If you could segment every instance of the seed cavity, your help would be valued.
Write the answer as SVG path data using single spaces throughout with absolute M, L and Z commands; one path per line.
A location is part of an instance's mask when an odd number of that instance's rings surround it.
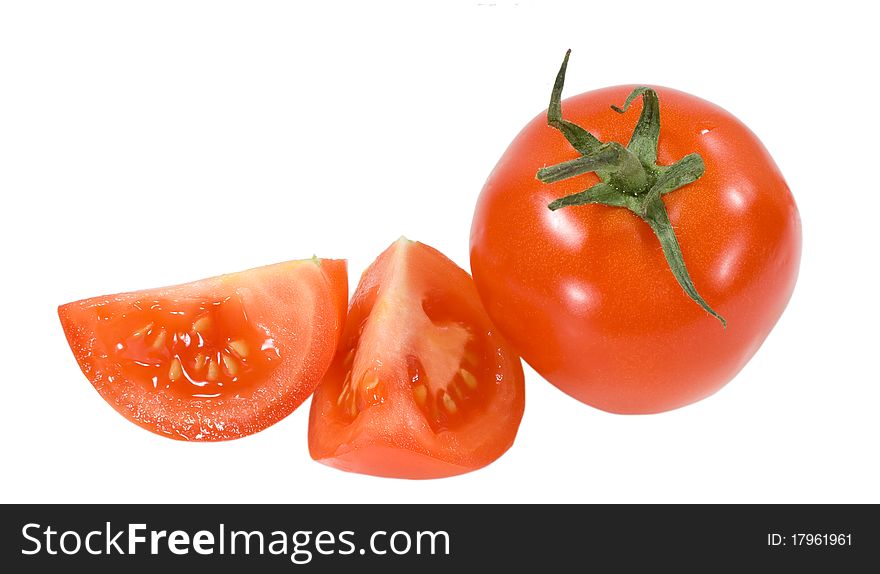
M 445 431 L 468 420 L 470 410 L 483 404 L 484 399 L 481 394 L 482 383 L 478 377 L 481 369 L 477 346 L 469 342 L 462 353 L 459 364 L 452 369 L 447 381 L 433 381 L 418 356 L 412 355 L 407 356 L 407 380 L 410 384 L 414 405 L 420 409 L 428 423 L 435 432 Z
M 348 369 L 352 366 L 355 354 L 355 350 L 353 347 L 347 354 L 343 362 L 344 368 Z
M 242 303 L 231 296 L 219 301 L 199 298 L 160 298 L 137 301 L 124 313 L 105 318 L 99 313 L 99 320 L 113 320 L 113 326 L 125 327 L 122 334 L 108 349 L 138 384 L 149 389 L 170 389 L 176 397 L 207 399 L 224 396 L 237 396 L 242 392 L 248 392 L 266 375 L 278 367 L 277 360 L 283 358 L 268 330 L 249 319 Z

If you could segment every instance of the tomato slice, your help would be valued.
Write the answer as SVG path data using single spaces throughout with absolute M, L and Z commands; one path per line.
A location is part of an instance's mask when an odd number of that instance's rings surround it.
M 524 379 L 520 360 L 497 334 L 481 304 L 471 277 L 438 251 L 423 244 L 401 239 L 388 248 L 364 274 L 352 300 L 336 358 L 316 391 L 310 412 L 309 451 L 315 460 L 343 470 L 388 477 L 433 478 L 456 475 L 482 467 L 500 456 L 512 445 L 524 411 Z
M 344 323 L 348 290 L 345 260 L 312 259 L 277 264 L 171 287 L 92 298 L 60 306 L 58 311 L 67 339 L 81 369 L 104 399 L 129 420 L 158 434 L 181 440 L 212 441 L 232 439 L 255 433 L 286 417 L 310 395 L 331 362 Z

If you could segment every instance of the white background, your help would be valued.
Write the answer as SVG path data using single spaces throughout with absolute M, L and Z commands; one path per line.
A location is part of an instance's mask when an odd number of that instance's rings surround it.
M 859 2 L 835 2 L 833 12 L 808 3 L 602 2 L 454 2 L 385 4 L 378 2 L 33 2 L 4 2 L 0 11 L 0 193 L 2 401 L 0 408 L 0 501 L 63 502 L 463 502 L 506 501 L 603 502 L 880 502 L 877 280 L 878 254 L 877 92 L 875 20 Z M 424 483 L 346 474 L 310 461 L 306 440 L 308 406 L 258 435 L 222 444 L 187 444 L 160 438 L 125 421 L 98 396 L 76 366 L 56 317 L 57 304 L 101 294 L 176 283 L 314 254 L 349 259 L 352 288 L 371 259 L 401 234 L 434 245 L 467 269 L 470 219 L 482 184 L 504 149 L 524 124 L 545 108 L 564 49 L 573 49 L 565 95 L 619 83 L 655 83 L 694 93 L 727 108 L 756 131 L 780 165 L 799 204 L 805 233 L 801 276 L 789 308 L 761 350 L 730 386 L 699 404 L 658 416 L 609 415 L 571 400 L 527 368 L 527 409 L 515 446 L 495 464 L 469 475 Z

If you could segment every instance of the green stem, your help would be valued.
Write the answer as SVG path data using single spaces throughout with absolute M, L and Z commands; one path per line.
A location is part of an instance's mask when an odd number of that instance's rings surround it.
M 587 190 L 564 197 L 551 202 L 548 206 L 551 211 L 555 211 L 564 207 L 591 204 L 600 204 L 618 207 L 626 207 L 628 203 L 628 196 L 623 196 L 618 190 L 607 184 L 603 183 L 598 183 Z
M 632 102 L 640 95 L 643 100 L 643 107 L 627 148 L 635 154 L 643 164 L 650 166 L 656 164 L 656 153 L 660 127 L 660 120 L 659 97 L 653 89 L 646 87 L 641 87 L 633 90 L 626 100 L 622 108 L 612 105 L 611 108 L 615 111 L 622 114 L 628 110 Z
M 631 150 L 624 148 L 615 142 L 610 145 L 618 146 L 622 158 L 619 169 L 607 175 L 607 181 L 618 189 L 623 193 L 633 196 L 637 196 L 646 192 L 652 183 L 652 179 L 646 167 Z
M 568 49 L 556 78 L 551 95 L 551 101 L 548 108 L 548 125 L 559 130 L 576 150 L 585 155 L 593 152 L 601 145 L 600 141 L 588 131 L 577 125 L 567 121 L 562 118 L 561 98 L 568 61 L 571 51 Z
M 691 153 L 670 166 L 657 165 L 657 151 L 660 129 L 660 114 L 659 95 L 650 87 L 638 87 L 630 93 L 622 107 L 611 106 L 616 112 L 625 113 L 637 98 L 642 97 L 642 108 L 639 119 L 626 148 L 615 142 L 603 143 L 585 129 L 562 118 L 561 96 L 570 53 L 570 49 L 566 54 L 555 81 L 548 110 L 548 124 L 561 132 L 572 146 L 581 154 L 579 158 L 539 169 L 536 176 L 543 183 L 550 184 L 594 171 L 601 182 L 583 191 L 553 201 L 547 206 L 552 210 L 589 204 L 595 204 L 628 209 L 645 221 L 653 230 L 659 241 L 669 268 L 687 296 L 726 327 L 726 320 L 709 305 L 698 292 L 689 274 L 676 236 L 668 215 L 662 196 L 699 179 L 705 171 L 705 165 L 699 154 Z
M 658 196 L 645 207 L 645 213 L 642 217 L 649 225 L 657 236 L 668 264 L 674 276 L 687 295 L 711 315 L 720 321 L 724 328 L 727 324 L 726 320 L 709 306 L 707 302 L 699 295 L 686 267 L 681 250 L 662 199 Z
M 538 170 L 536 176 L 542 183 L 553 183 L 579 175 L 601 169 L 619 169 L 624 159 L 624 154 L 620 145 L 605 144 L 590 154 L 581 156 L 575 159 Z

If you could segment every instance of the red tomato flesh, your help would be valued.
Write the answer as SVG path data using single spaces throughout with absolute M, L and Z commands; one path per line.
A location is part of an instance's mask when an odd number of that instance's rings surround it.
M 520 362 L 495 330 L 482 307 L 470 276 L 439 252 L 423 244 L 401 239 L 384 252 L 364 274 L 352 301 L 336 358 L 314 396 L 308 433 L 310 450 L 314 459 L 339 469 L 381 476 L 408 478 L 435 478 L 463 473 L 487 465 L 506 451 L 514 440 L 524 409 L 523 373 Z
M 181 440 L 226 440 L 257 432 L 291 413 L 313 390 L 331 361 L 344 319 L 347 284 L 345 261 L 314 259 L 274 265 L 172 287 L 88 299 L 60 306 L 59 316 L 72 349 L 81 368 L 102 396 L 126 418 L 156 433 Z

